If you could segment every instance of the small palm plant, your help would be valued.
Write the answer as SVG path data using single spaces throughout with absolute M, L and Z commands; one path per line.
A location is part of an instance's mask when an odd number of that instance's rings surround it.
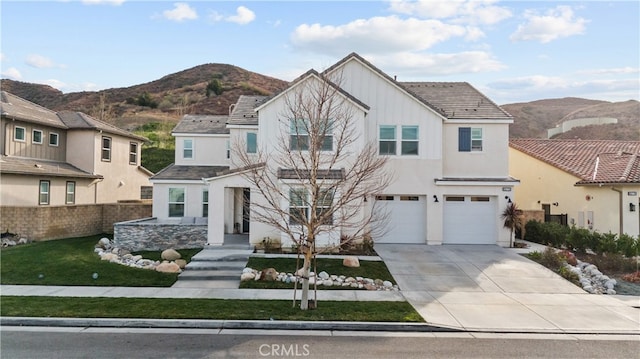
M 515 229 L 521 229 L 524 221 L 523 214 L 522 210 L 519 209 L 515 203 L 508 203 L 507 206 L 501 214 L 501 218 L 504 222 L 504 227 L 510 229 L 510 247 L 513 247 L 513 237 Z

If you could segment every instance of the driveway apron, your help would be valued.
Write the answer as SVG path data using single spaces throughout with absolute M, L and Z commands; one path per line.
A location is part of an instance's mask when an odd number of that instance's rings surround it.
M 432 246 L 416 244 L 376 244 L 375 249 L 385 262 L 405 297 L 424 318 L 430 324 L 473 330 L 508 332 L 534 331 L 539 332 L 620 333 L 640 333 L 640 310 L 610 296 L 589 294 L 548 269 L 518 254 L 514 250 L 491 245 L 450 245 Z

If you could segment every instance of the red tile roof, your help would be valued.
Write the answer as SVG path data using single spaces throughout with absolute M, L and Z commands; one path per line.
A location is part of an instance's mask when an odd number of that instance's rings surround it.
M 640 183 L 640 141 L 594 140 L 516 139 L 510 139 L 510 146 L 515 149 L 576 176 L 581 179 L 576 184 L 627 183 Z

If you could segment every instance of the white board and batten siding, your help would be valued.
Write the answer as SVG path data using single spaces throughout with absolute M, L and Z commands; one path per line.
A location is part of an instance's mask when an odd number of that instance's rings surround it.
M 380 237 L 375 240 L 376 243 L 383 243 L 426 244 L 426 196 L 400 195 L 381 195 L 376 197 L 376 205 L 382 211 L 386 212 L 389 216 L 389 220 L 384 232 Z
M 444 196 L 444 219 L 443 244 L 496 244 L 497 233 L 496 232 L 496 209 L 497 201 L 494 196 L 473 196 L 463 195 L 455 196 Z

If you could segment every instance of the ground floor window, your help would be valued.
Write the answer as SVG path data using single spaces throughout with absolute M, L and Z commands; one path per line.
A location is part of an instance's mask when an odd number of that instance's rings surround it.
M 76 182 L 72 181 L 68 181 L 67 183 L 66 181 L 66 194 L 65 203 L 68 204 L 74 204 L 75 202 Z
M 204 217 L 208 217 L 208 210 L 209 198 L 209 194 L 208 190 L 204 190 L 203 192 L 202 201 L 202 216 Z
M 185 193 L 185 188 L 169 188 L 169 217 L 184 217 Z
M 42 205 L 49 205 L 50 201 L 50 181 L 46 180 L 42 180 L 40 181 L 39 190 L 39 204 Z
M 310 218 L 310 211 L 312 207 L 311 194 L 309 190 L 305 188 L 291 188 L 289 194 L 289 223 L 293 225 L 299 225 L 307 222 Z M 321 219 L 323 224 L 328 225 L 333 224 L 333 217 L 330 213 L 335 194 L 333 190 L 327 189 L 321 189 L 316 202 L 316 217 Z

